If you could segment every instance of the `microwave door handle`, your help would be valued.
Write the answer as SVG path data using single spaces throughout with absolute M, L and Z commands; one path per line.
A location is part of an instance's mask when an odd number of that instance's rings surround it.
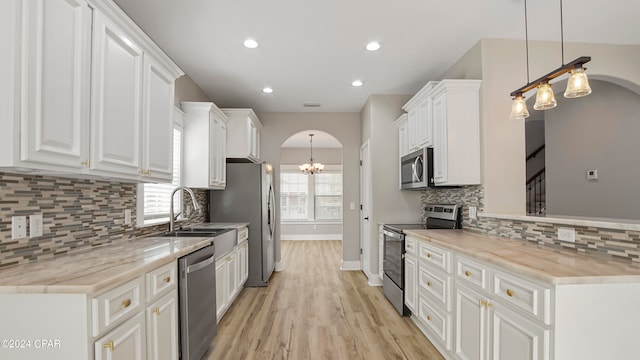
M 414 161 L 413 165 L 412 163 L 413 177 L 413 182 L 418 182 L 420 181 L 420 177 L 418 175 L 418 164 L 420 160 L 420 159 L 419 155 Z

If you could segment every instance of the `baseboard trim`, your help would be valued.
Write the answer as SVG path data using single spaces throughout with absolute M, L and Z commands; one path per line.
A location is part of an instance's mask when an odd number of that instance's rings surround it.
M 342 240 L 342 234 L 281 234 L 281 240 L 301 240 L 312 241 L 333 240 Z
M 374 274 L 373 276 L 369 277 L 368 284 L 370 286 L 376 287 L 384 285 L 378 274 Z
M 361 270 L 361 264 L 360 260 L 356 260 L 358 261 L 342 261 L 341 270 L 346 271 L 352 271 Z
M 275 262 L 275 270 L 276 272 L 280 272 L 284 270 L 284 267 L 283 262 L 279 261 L 277 262 Z

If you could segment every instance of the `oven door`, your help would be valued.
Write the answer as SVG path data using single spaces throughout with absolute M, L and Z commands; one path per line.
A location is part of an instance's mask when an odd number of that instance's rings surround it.
M 404 262 L 402 257 L 404 252 L 404 234 L 393 231 L 387 229 L 383 229 L 384 240 L 383 267 L 383 271 L 400 289 L 404 289 L 404 278 L 403 274 L 404 266 Z

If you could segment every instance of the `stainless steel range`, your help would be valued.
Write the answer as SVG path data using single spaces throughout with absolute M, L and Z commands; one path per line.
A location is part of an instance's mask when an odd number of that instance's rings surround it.
M 411 312 L 404 304 L 404 278 L 405 230 L 426 229 L 457 229 L 461 228 L 461 213 L 459 205 L 449 204 L 430 204 L 425 207 L 426 217 L 426 222 L 423 224 L 385 224 L 383 228 L 384 240 L 383 269 L 383 288 L 384 294 L 402 316 L 410 316 Z

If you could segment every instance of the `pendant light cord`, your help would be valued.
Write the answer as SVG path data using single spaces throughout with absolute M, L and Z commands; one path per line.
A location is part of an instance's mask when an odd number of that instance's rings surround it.
M 527 80 L 527 84 L 531 83 L 530 82 L 529 65 L 529 54 L 528 39 L 528 35 L 527 4 L 527 0 L 524 0 L 524 4 L 525 22 L 525 35 L 526 55 L 526 66 Z
M 562 66 L 566 65 L 565 64 L 564 49 L 564 44 L 563 25 L 563 0 L 560 0 L 560 17 L 561 37 L 561 50 L 562 62 Z

